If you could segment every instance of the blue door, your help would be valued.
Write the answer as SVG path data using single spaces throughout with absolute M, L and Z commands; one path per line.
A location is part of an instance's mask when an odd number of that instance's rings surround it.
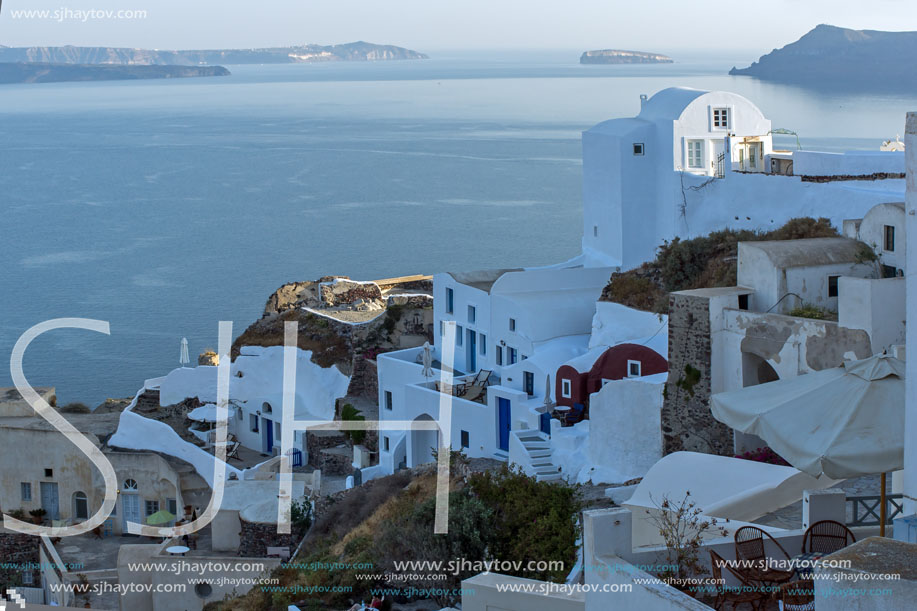
M 540 416 L 540 431 L 550 436 L 551 434 L 551 413 L 541 413 Z
M 476 332 L 469 330 L 468 333 L 468 343 L 467 341 L 468 349 L 468 368 L 470 372 L 477 372 L 476 363 L 476 356 L 477 350 L 476 346 L 477 342 L 477 336 Z
M 264 441 L 265 439 L 265 447 L 264 452 L 271 455 L 273 448 L 273 422 L 263 417 L 262 428 L 265 432 Z
M 498 399 L 498 417 L 499 439 L 499 450 L 508 451 L 511 413 L 510 404 L 510 400 L 502 397 Z

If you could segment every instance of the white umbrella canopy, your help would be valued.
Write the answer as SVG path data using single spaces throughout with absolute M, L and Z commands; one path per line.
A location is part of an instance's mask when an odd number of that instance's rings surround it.
M 712 397 L 711 410 L 716 419 L 742 432 L 757 435 L 794 467 L 816 477 L 823 473 L 834 480 L 903 469 L 905 401 L 905 365 L 901 360 L 885 355 L 877 355 L 863 360 L 845 362 L 843 366 L 733 391 L 717 394 Z
M 180 359 L 180 364 L 185 365 L 190 363 L 189 351 L 188 346 L 188 341 L 186 338 L 182 338 L 181 342 Z

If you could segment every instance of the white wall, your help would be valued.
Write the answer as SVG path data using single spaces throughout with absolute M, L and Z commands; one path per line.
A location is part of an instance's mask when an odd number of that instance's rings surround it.
M 891 346 L 904 344 L 906 339 L 905 278 L 873 279 L 842 277 L 839 281 L 839 325 L 848 328 L 865 330 L 870 336 L 873 353 L 877 354 L 890 349 Z
M 882 264 L 899 269 L 906 269 L 906 247 L 907 239 L 904 207 L 900 204 L 888 203 L 878 205 L 869 210 L 860 223 L 857 238 L 873 248 L 878 255 Z M 885 250 L 885 226 L 894 227 L 895 239 L 894 250 Z
M 470 370 L 466 344 L 468 329 L 487 336 L 485 354 L 481 354 L 481 342 L 478 338 L 476 369 L 488 368 L 493 370 L 493 342 L 490 336 L 491 314 L 491 298 L 490 293 L 459 282 L 449 273 L 434 274 L 434 334 L 436 353 L 441 355 L 442 341 L 440 330 L 442 321 L 455 321 L 457 325 L 462 327 L 462 341 L 455 344 L 455 368 L 466 373 Z M 447 300 L 446 296 L 447 288 L 452 288 L 454 297 L 454 306 L 452 314 L 446 311 Z M 475 323 L 468 322 L 468 305 L 475 306 Z
M 903 483 L 903 493 L 905 497 L 905 515 L 917 513 L 917 358 L 907 358 L 906 396 L 905 449 Z M 917 113 L 909 113 L 907 117 L 906 134 L 907 178 L 906 221 L 908 234 L 917 235 Z M 908 313 L 912 323 L 907 329 L 908 343 L 912 346 L 917 346 L 917 326 L 913 322 L 917 316 L 917 278 L 914 273 L 917 268 L 917 250 L 913 246 L 907 249 L 907 277 L 906 300 Z
M 590 435 L 586 453 L 588 460 L 596 469 L 591 478 L 593 482 L 622 483 L 636 477 L 642 477 L 662 456 L 661 412 L 663 400 L 663 390 L 667 374 L 659 374 L 645 378 L 626 378 L 607 383 L 601 390 L 590 397 Z
M 877 173 L 886 173 L 901 174 L 905 172 L 905 156 L 903 152 L 861 151 L 851 151 L 839 153 L 812 151 L 793 151 L 793 173 L 798 176 L 818 176 L 869 175 Z

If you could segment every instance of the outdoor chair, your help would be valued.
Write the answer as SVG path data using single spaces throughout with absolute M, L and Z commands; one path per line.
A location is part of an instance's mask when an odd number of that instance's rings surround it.
M 486 370 L 482 369 L 477 373 L 469 385 L 474 386 L 479 385 L 485 388 L 489 383 L 489 379 L 493 372 L 490 370 Z
M 226 458 L 227 460 L 232 459 L 241 460 L 241 458 L 237 455 L 241 442 L 235 441 L 230 443 L 227 451 Z
M 745 526 L 737 530 L 734 537 L 735 543 L 736 558 L 748 564 L 748 568 L 742 569 L 747 578 L 759 582 L 781 584 L 790 580 L 794 574 L 794 570 L 782 570 L 769 567 L 765 550 L 765 541 L 769 539 L 783 555 L 782 561 L 788 568 L 791 563 L 790 556 L 775 538 L 765 531 L 759 528 L 751 526 Z M 760 563 L 757 567 L 750 565 L 753 563 Z
M 805 532 L 802 545 L 802 553 L 820 552 L 826 555 L 840 550 L 857 541 L 851 530 L 841 523 L 830 520 L 824 520 L 812 524 Z
M 748 603 L 754 611 L 763 610 L 769 597 L 764 591 L 753 584 L 741 573 L 734 568 L 722 557 L 713 550 L 709 550 L 711 560 L 712 572 L 716 590 L 713 606 L 717 611 L 721 610 L 729 603 L 734 611 L 739 605 Z M 727 586 L 723 577 L 723 566 L 737 579 L 741 587 L 733 587 Z
M 584 418 L 585 412 L 585 408 L 584 404 L 576 403 L 573 408 L 564 414 L 563 425 L 566 426 L 571 426 L 582 421 Z
M 782 604 L 783 611 L 815 611 L 814 581 L 810 580 L 799 580 L 786 583 L 780 586 L 777 595 L 778 599 Z

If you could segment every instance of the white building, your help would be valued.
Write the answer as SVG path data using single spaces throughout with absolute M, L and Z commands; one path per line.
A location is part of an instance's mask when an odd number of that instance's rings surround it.
M 540 413 L 535 409 L 544 403 L 545 391 L 560 364 L 586 351 L 596 303 L 611 273 L 608 268 L 567 268 L 563 269 L 503 270 L 454 274 L 446 273 L 434 275 L 434 377 L 424 378 L 420 347 L 381 355 L 378 359 L 380 420 L 414 421 L 439 419 L 442 400 L 437 387 L 442 366 L 446 325 L 453 322 L 455 335 L 448 342 L 453 348 L 454 375 L 469 379 L 482 370 L 491 372 L 486 391 L 474 401 L 452 396 L 452 448 L 463 448 L 470 457 L 508 457 L 510 430 L 538 428 Z M 409 433 L 390 432 L 381 434 L 380 461 L 384 473 L 391 473 L 401 465 L 410 467 L 432 460 L 431 449 L 441 444 L 436 432 L 416 430 Z
M 844 235 L 862 241 L 874 250 L 882 267 L 883 277 L 903 276 L 906 268 L 906 256 L 905 205 L 902 201 L 877 205 L 868 211 L 862 219 L 845 220 L 843 226 Z
M 634 118 L 614 119 L 600 123 L 583 133 L 584 211 L 583 253 L 587 264 L 629 269 L 654 258 L 658 245 L 675 237 L 694 237 L 727 227 L 739 229 L 774 229 L 795 216 L 829 217 L 839 228 L 844 219 L 859 218 L 873 205 L 902 199 L 904 188 L 903 178 L 904 160 L 902 152 L 853 152 L 845 154 L 773 150 L 771 123 L 751 101 L 733 93 L 669 87 L 648 99 L 641 97 L 641 112 Z

